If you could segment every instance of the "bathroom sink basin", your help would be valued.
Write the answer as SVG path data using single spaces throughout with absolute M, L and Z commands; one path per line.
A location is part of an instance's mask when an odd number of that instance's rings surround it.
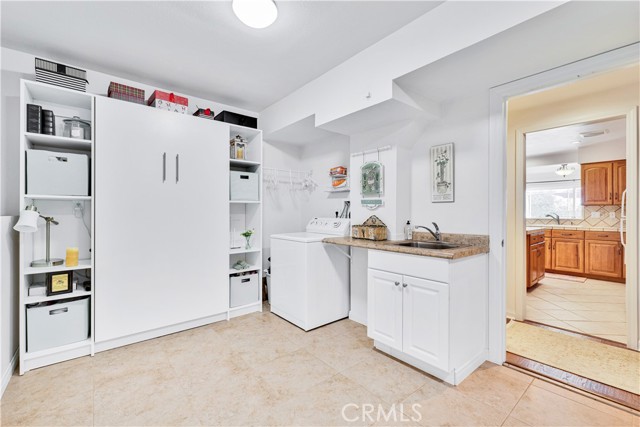
M 447 249 L 458 248 L 462 245 L 443 242 L 433 242 L 406 242 L 398 243 L 398 246 L 411 247 L 417 248 L 432 249 Z

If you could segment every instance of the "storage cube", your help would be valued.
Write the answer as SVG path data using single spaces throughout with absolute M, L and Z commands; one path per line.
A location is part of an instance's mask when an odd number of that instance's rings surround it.
M 156 90 L 152 94 L 148 101 L 148 105 L 156 108 L 183 114 L 187 114 L 188 104 L 188 99 L 174 94 Z
M 27 351 L 32 352 L 69 344 L 85 340 L 89 337 L 89 298 L 43 306 L 27 307 Z
M 230 200 L 235 201 L 259 201 L 259 174 L 256 172 L 230 171 Z
M 89 156 L 82 154 L 53 152 L 49 151 L 28 149 L 26 153 L 26 188 L 28 194 L 74 196 L 89 196 Z
M 256 272 L 240 276 L 230 276 L 230 306 L 231 308 L 255 303 L 259 301 L 259 274 Z

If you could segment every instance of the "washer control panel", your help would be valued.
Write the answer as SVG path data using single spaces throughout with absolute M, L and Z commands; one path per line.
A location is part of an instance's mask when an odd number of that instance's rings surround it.
M 326 234 L 340 236 L 350 236 L 350 219 L 344 218 L 314 218 L 307 224 L 306 231 L 312 233 Z

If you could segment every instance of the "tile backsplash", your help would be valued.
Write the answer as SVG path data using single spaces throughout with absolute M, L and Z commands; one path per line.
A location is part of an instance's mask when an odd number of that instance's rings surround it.
M 584 206 L 584 219 L 560 219 L 560 226 L 574 226 L 586 228 L 609 228 L 618 227 L 620 222 L 621 208 L 620 206 L 610 205 L 606 205 L 602 206 Z M 543 219 L 526 219 L 526 225 L 529 226 L 557 225 L 557 223 L 554 219 L 548 218 Z M 610 218 L 610 212 L 614 212 L 616 218 Z M 597 218 L 592 215 L 596 212 L 601 215 Z

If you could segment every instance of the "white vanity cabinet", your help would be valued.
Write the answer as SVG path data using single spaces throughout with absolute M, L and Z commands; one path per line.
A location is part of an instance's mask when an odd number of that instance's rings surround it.
M 376 348 L 446 381 L 457 385 L 487 359 L 487 254 L 479 255 L 455 260 L 371 250 L 368 257 L 368 336 L 373 339 Z

